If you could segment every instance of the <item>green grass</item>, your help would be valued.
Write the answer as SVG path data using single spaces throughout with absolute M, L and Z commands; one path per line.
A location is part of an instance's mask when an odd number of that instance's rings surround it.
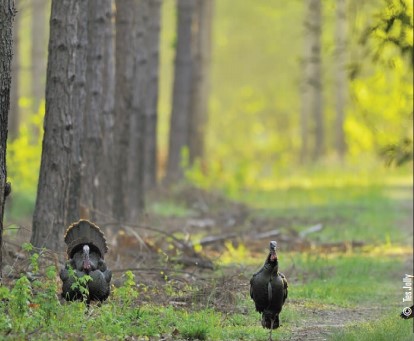
M 340 341 L 387 341 L 391 340 L 400 341 L 409 341 L 413 340 L 414 327 L 412 319 L 408 321 L 398 318 L 398 312 L 394 312 L 394 314 L 381 317 L 374 322 L 366 323 L 362 323 L 356 326 L 350 327 L 345 330 L 332 335 L 331 340 Z
M 167 217 L 188 217 L 194 214 L 192 210 L 188 208 L 184 205 L 179 203 L 174 202 L 170 200 L 171 201 L 159 201 L 152 203 L 148 209 L 149 212 L 160 216 Z
M 369 253 L 358 252 L 351 254 L 292 254 L 282 258 L 281 262 L 284 269 L 291 269 L 293 264 L 295 268 L 290 275 L 286 270 L 284 274 L 292 279 L 290 298 L 297 300 L 302 300 L 324 304 L 330 304 L 342 307 L 350 307 L 360 305 L 377 304 L 388 301 L 397 303 L 401 300 L 402 292 L 398 293 L 396 289 L 400 287 L 404 272 L 404 261 L 398 257 L 385 257 Z M 395 274 L 400 274 L 400 278 Z
M 389 240 L 394 243 L 407 243 L 406 234 L 403 230 L 398 228 L 396 223 L 401 213 L 401 202 L 412 198 L 411 190 L 412 180 L 407 179 L 402 185 L 390 185 L 374 182 L 370 184 L 365 183 L 357 184 L 346 182 L 333 186 L 334 181 L 318 184 L 311 183 L 307 186 L 288 185 L 277 190 L 240 193 L 232 197 L 239 200 L 256 209 L 252 215 L 272 219 L 279 223 L 277 228 L 293 228 L 299 232 L 314 224 L 322 223 L 325 229 L 309 237 L 322 241 L 343 241 L 360 240 L 369 243 L 383 243 Z

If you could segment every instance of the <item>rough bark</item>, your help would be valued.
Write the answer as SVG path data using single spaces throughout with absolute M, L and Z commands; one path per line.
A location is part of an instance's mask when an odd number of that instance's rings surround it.
M 129 158 L 128 166 L 129 170 L 128 179 L 128 189 L 127 193 L 128 199 L 128 208 L 126 216 L 127 221 L 136 223 L 144 207 L 144 146 L 145 124 L 148 109 L 147 102 L 148 70 L 148 48 L 146 43 L 149 0 L 136 0 L 134 29 L 135 37 L 133 41 L 135 43 L 134 50 L 134 74 L 132 87 L 133 95 L 132 109 L 130 119 L 130 135 Z
M 32 0 L 31 4 L 32 12 L 32 25 L 31 30 L 32 40 L 31 55 L 32 69 L 31 67 L 32 75 L 31 86 L 32 110 L 34 113 L 38 112 L 41 102 L 45 95 L 45 85 L 47 41 L 47 20 L 46 18 L 48 6 L 48 0 Z
M 9 129 L 8 134 L 8 138 L 11 140 L 15 139 L 18 135 L 19 131 L 19 119 L 20 115 L 19 104 L 19 74 L 20 70 L 19 53 L 19 36 L 18 34 L 20 25 L 19 24 L 20 20 L 19 19 L 21 14 L 18 11 L 14 19 L 13 30 L 13 56 L 11 64 L 12 79 L 10 97 L 10 110 L 8 124 Z M 19 3 L 15 2 L 16 9 L 19 10 Z
M 335 59 L 336 65 L 335 69 L 336 73 L 336 117 L 334 130 L 336 139 L 335 144 L 337 154 L 342 160 L 346 152 L 346 146 L 344 128 L 344 124 L 346 112 L 347 94 L 347 79 L 346 68 L 347 58 L 346 54 L 347 50 L 346 33 L 346 0 L 336 0 L 336 57 Z
M 160 38 L 161 10 L 162 0 L 149 0 L 148 24 L 146 38 L 146 43 L 148 50 L 148 83 L 146 92 L 147 104 L 145 127 L 145 134 L 144 169 L 144 186 L 147 190 L 156 186 L 157 180 L 157 129 L 158 115 L 157 106 L 158 102 L 159 66 L 159 61 L 160 57 L 159 50 Z
M 86 48 L 86 29 L 87 9 L 85 0 L 52 0 L 49 46 L 46 87 L 46 110 L 44 122 L 44 133 L 39 181 L 35 209 L 33 219 L 33 228 L 31 241 L 34 246 L 40 247 L 44 246 L 54 250 L 60 250 L 63 246 L 63 233 L 68 224 L 79 218 L 80 172 L 80 154 L 79 137 L 81 133 L 80 125 L 81 121 L 85 96 Z
M 107 27 L 110 23 L 110 0 L 88 0 L 88 25 L 87 29 L 88 33 L 87 59 L 86 82 L 86 106 L 84 120 L 83 119 L 84 133 L 82 139 L 82 167 L 83 171 L 82 178 L 81 197 L 82 217 L 96 222 L 97 215 L 99 188 L 104 180 L 102 177 L 105 164 L 103 149 L 102 114 L 102 110 L 105 102 L 103 89 L 105 72 L 105 47 Z
M 135 51 L 133 24 L 134 24 L 135 4 L 135 0 L 116 0 L 116 57 L 115 66 L 116 70 L 115 91 L 115 107 L 114 154 L 115 158 L 114 162 L 113 215 L 115 220 L 121 223 L 125 222 L 126 217 L 127 197 L 126 193 L 128 182 L 128 153 L 130 142 L 129 127 L 130 129 L 130 117 L 132 116 L 133 104 L 134 57 Z
M 8 128 L 8 118 L 10 106 L 11 74 L 11 67 L 13 51 L 13 40 L 12 31 L 13 19 L 15 14 L 14 1 L 12 0 L 0 0 L 0 280 L 1 280 L 3 233 L 3 224 L 5 201 L 7 195 L 6 188 L 7 173 L 6 162 L 6 151 Z
M 204 157 L 205 142 L 205 132 L 208 116 L 208 103 L 210 83 L 209 77 L 209 73 L 211 57 L 211 45 L 212 25 L 214 4 L 214 0 L 198 0 L 193 28 L 193 79 L 189 129 L 189 152 L 190 164 L 193 164 L 196 159 L 201 159 Z
M 183 148 L 189 147 L 189 120 L 191 104 L 192 66 L 192 29 L 195 6 L 196 2 L 193 0 L 178 0 L 177 4 L 178 8 L 177 39 L 177 44 L 175 60 L 172 107 L 172 111 L 170 120 L 169 149 L 167 167 L 166 181 L 170 183 L 179 180 L 183 178 L 182 157 Z

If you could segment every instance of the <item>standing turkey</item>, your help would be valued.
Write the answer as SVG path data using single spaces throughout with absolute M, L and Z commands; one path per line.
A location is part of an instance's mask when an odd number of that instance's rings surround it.
M 262 314 L 262 321 L 261 321 L 263 328 L 270 329 L 269 339 L 272 340 L 272 330 L 279 327 L 279 315 L 288 295 L 288 284 L 284 275 L 278 271 L 278 259 L 276 251 L 277 245 L 276 241 L 270 241 L 270 251 L 262 268 L 258 272 L 254 274 L 250 281 L 250 295 L 254 302 L 257 311 Z
M 105 237 L 99 227 L 87 220 L 81 220 L 69 226 L 65 233 L 64 240 L 67 245 L 67 250 L 68 260 L 63 268 L 60 272 L 60 277 L 63 283 L 62 288 L 62 297 L 68 300 L 81 300 L 84 298 L 80 290 L 73 285 L 77 280 L 74 276 L 79 278 L 85 275 L 89 275 L 92 279 L 87 284 L 89 293 L 86 299 L 88 305 L 92 301 L 103 301 L 108 298 L 110 291 L 110 284 L 112 273 L 107 267 L 104 261 L 104 255 L 108 249 Z M 70 268 L 74 271 L 72 276 Z

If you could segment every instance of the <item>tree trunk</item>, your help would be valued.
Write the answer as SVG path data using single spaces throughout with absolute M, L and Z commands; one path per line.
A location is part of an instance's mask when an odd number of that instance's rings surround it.
M 37 195 L 33 221 L 33 228 L 31 242 L 34 246 L 40 247 L 44 246 L 57 251 L 63 247 L 63 233 L 68 224 L 79 218 L 80 174 L 80 151 L 79 138 L 81 134 L 81 121 L 84 108 L 85 91 L 87 20 L 87 0 L 53 0 L 51 12 L 49 48 L 46 87 L 46 108 L 41 163 Z
M 32 43 L 31 57 L 32 69 L 31 94 L 32 100 L 32 109 L 33 113 L 37 113 L 42 100 L 45 95 L 45 85 L 46 63 L 47 39 L 47 20 L 46 18 L 48 6 L 48 0 L 32 0 L 32 29 L 31 27 Z
M 195 15 L 193 37 L 193 79 L 189 131 L 189 150 L 190 164 L 193 164 L 196 159 L 202 159 L 204 156 L 205 142 L 205 132 L 208 115 L 208 101 L 210 84 L 209 79 L 209 74 L 211 55 L 211 41 L 214 0 L 198 0 Z
M 116 63 L 115 107 L 114 156 L 114 162 L 113 215 L 116 220 L 121 223 L 125 222 L 126 217 L 127 197 L 126 192 L 127 186 L 128 164 L 128 153 L 130 142 L 130 117 L 132 116 L 133 104 L 133 97 L 134 59 L 135 57 L 134 30 L 135 0 L 116 0 Z
M 346 64 L 347 60 L 346 55 L 347 50 L 346 35 L 346 0 L 336 0 L 336 50 L 336 69 L 335 67 L 336 75 L 336 119 L 334 128 L 336 139 L 336 149 L 338 156 L 342 159 L 344 158 L 346 151 L 346 146 L 344 128 L 344 124 L 346 111 L 347 93 L 347 83 Z
M 174 80 L 173 88 L 172 111 L 170 121 L 169 146 L 166 181 L 170 183 L 179 180 L 183 178 L 182 157 L 183 149 L 189 146 L 189 122 L 191 103 L 192 65 L 192 45 L 191 41 L 192 35 L 192 29 L 195 6 L 195 0 L 178 0 L 177 44 L 175 61 Z
M 310 114 L 312 118 L 312 135 L 313 139 L 312 158 L 313 161 L 317 161 L 324 153 L 324 123 L 323 114 L 322 91 L 321 58 L 321 0 L 309 0 L 308 5 L 308 12 L 306 25 L 308 32 L 307 39 L 309 39 L 310 48 L 309 65 L 309 73 L 306 77 L 309 88 Z
M 82 139 L 81 138 L 83 171 L 81 193 L 82 217 L 96 222 L 97 214 L 98 196 L 100 193 L 99 188 L 104 180 L 102 177 L 102 170 L 105 165 L 104 158 L 102 138 L 102 110 L 105 101 L 103 88 L 105 71 L 105 45 L 107 30 L 111 18 L 108 14 L 110 10 L 111 0 L 88 0 L 88 35 L 87 58 L 86 85 L 86 106 L 84 120 L 83 119 L 84 133 Z
M 148 22 L 146 38 L 149 57 L 148 60 L 148 83 L 146 92 L 147 104 L 144 143 L 145 148 L 144 155 L 144 185 L 145 189 L 150 189 L 156 186 L 157 180 L 157 132 L 158 112 L 157 108 L 158 102 L 159 66 L 159 61 L 160 57 L 159 50 L 160 38 L 161 10 L 162 0 L 149 0 Z
M 7 173 L 6 160 L 6 152 L 8 128 L 8 118 L 10 106 L 11 74 L 11 67 L 13 52 L 13 40 L 12 33 L 13 19 L 15 14 L 14 1 L 12 0 L 0 0 L 0 281 L 1 279 L 3 235 L 3 224 L 5 201 L 8 192 L 6 188 Z
M 128 188 L 127 194 L 128 198 L 128 211 L 126 215 L 127 221 L 136 223 L 144 207 L 144 147 L 145 121 L 147 114 L 148 105 L 146 89 L 148 85 L 148 47 L 146 43 L 149 4 L 149 0 L 141 0 L 136 1 L 134 31 L 136 36 L 134 40 L 134 54 L 135 60 L 134 62 L 133 95 L 132 109 L 130 119 L 130 135 L 129 158 L 128 167 L 129 165 Z
M 103 162 L 101 166 L 99 177 L 99 186 L 98 186 L 96 219 L 98 223 L 113 221 L 112 215 L 113 191 L 114 143 L 113 131 L 114 129 L 114 111 L 115 99 L 114 95 L 115 89 L 115 32 L 113 4 L 113 0 L 101 1 L 106 10 L 106 19 L 105 31 L 103 57 L 103 96 L 102 115 L 100 115 L 101 123 Z
M 12 77 L 11 89 L 10 96 L 10 107 L 8 137 L 11 141 L 18 137 L 19 131 L 20 112 L 19 105 L 19 75 L 20 71 L 19 48 L 19 34 L 20 21 L 19 19 L 21 14 L 18 11 L 14 19 L 13 30 L 13 55 L 11 67 Z M 19 4 L 17 1 L 16 6 L 18 10 Z

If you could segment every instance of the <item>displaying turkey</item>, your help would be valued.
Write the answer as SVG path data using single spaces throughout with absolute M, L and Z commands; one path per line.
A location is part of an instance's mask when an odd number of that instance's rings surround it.
M 62 297 L 68 300 L 80 300 L 84 299 L 82 293 L 76 285 L 77 279 L 75 276 L 79 278 L 88 275 L 92 278 L 87 284 L 89 293 L 86 298 L 87 304 L 91 301 L 103 301 L 108 298 L 110 291 L 110 284 L 112 273 L 107 267 L 104 261 L 104 255 L 108 249 L 105 237 L 99 227 L 87 220 L 81 220 L 69 226 L 65 233 L 64 240 L 67 245 L 67 252 L 68 260 L 59 275 L 63 283 L 62 288 Z
M 285 276 L 278 271 L 278 259 L 276 250 L 277 246 L 277 241 L 271 241 L 269 253 L 263 266 L 258 272 L 254 274 L 250 281 L 250 295 L 254 302 L 257 311 L 262 314 L 262 319 L 261 323 L 264 328 L 270 329 L 269 339 L 272 340 L 272 330 L 279 327 L 279 315 L 288 295 L 288 284 Z

